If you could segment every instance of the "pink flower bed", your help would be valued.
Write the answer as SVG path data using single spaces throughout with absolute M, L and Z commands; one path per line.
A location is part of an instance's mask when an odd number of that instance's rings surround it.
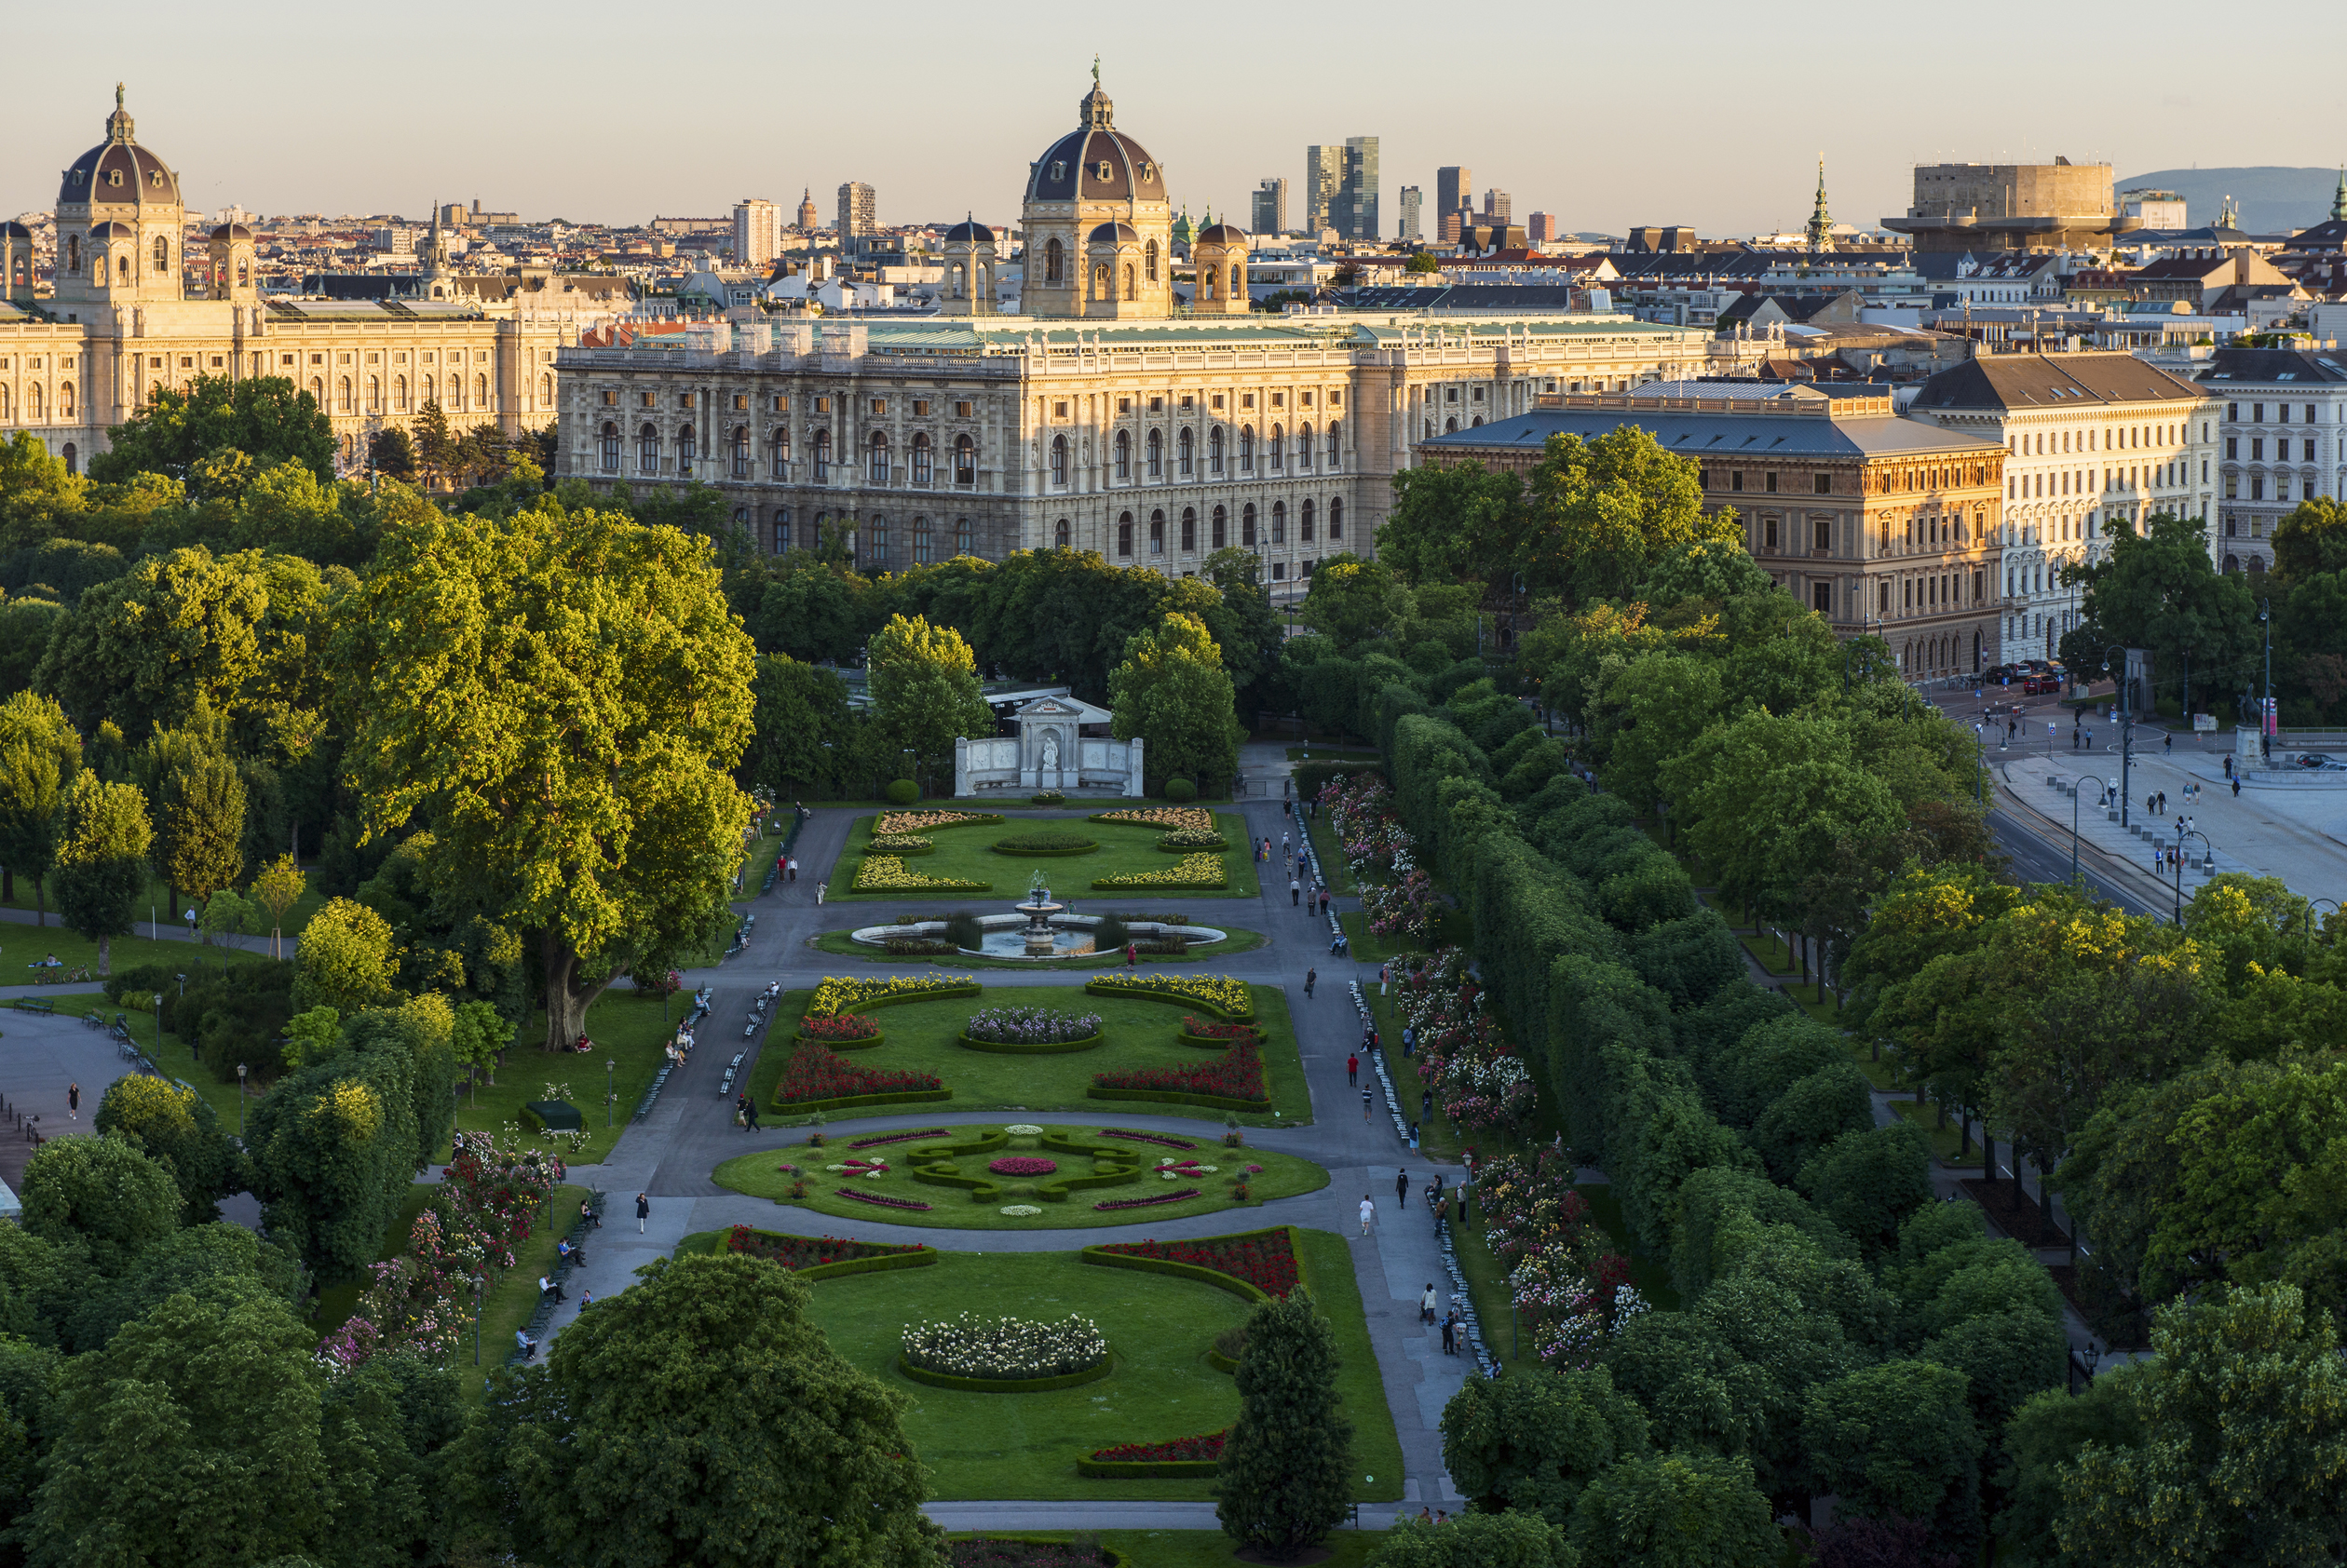
M 924 1202 L 861 1191 L 843 1186 L 835 1191 L 836 1196 L 879 1206 L 906 1210 L 928 1211 L 933 1207 Z
M 850 1149 L 864 1149 L 902 1142 L 929 1139 L 945 1136 L 949 1130 L 944 1128 L 933 1128 L 875 1136 L 856 1140 L 846 1145 Z
M 1035 1156 L 1009 1156 L 994 1159 L 988 1166 L 989 1172 L 999 1175 L 1016 1177 L 1030 1177 L 1049 1175 L 1056 1172 L 1056 1162 L 1049 1158 Z
M 1098 1202 L 1093 1205 L 1095 1210 L 1118 1210 L 1178 1202 L 1200 1196 L 1201 1189 L 1187 1188 L 1170 1193 L 1146 1197 Z

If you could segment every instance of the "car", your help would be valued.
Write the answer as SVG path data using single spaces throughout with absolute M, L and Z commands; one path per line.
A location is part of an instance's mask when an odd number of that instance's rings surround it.
M 2001 664 L 1989 668 L 1983 672 L 1981 679 L 1987 684 L 1998 684 L 2018 678 L 2021 672 L 2013 664 Z
M 2291 758 L 2292 764 L 2300 768 L 2319 770 L 2337 770 L 2347 769 L 2347 763 L 2327 753 L 2304 753 L 2296 755 Z
M 2028 676 L 2020 684 L 2024 695 L 2053 695 L 2060 693 L 2062 683 L 2058 676 L 2038 673 Z

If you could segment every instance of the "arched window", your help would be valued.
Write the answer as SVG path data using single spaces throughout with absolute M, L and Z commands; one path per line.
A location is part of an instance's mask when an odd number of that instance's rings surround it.
M 932 557 L 931 530 L 929 522 L 926 516 L 916 516 L 913 520 L 913 558 L 916 564 L 926 564 L 930 562 Z
M 250 262 L 240 258 L 237 264 L 237 284 L 238 288 L 248 287 L 250 283 Z
M 39 383 L 32 383 L 27 389 L 27 406 L 29 417 L 35 422 L 44 418 L 44 390 Z
M 365 408 L 370 414 L 378 414 L 383 412 L 381 384 L 380 377 L 371 375 L 366 378 L 365 394 Z
M 487 377 L 483 374 L 477 374 L 475 380 L 475 410 L 480 411 L 487 411 L 493 406 L 490 399 Z
M 1270 519 L 1270 543 L 1274 545 L 1283 545 L 1286 538 L 1286 509 L 1284 501 L 1276 501 L 1271 505 Z
M 1235 263 L 1229 267 L 1228 298 L 1232 300 L 1244 300 L 1247 296 L 1246 284 L 1241 266 Z
M 69 476 L 78 474 L 78 462 L 77 450 L 75 443 L 67 442 L 62 446 L 61 454 L 66 470 Z
M 80 247 L 78 236 L 68 237 L 67 247 L 67 261 L 66 271 L 70 274 L 77 274 L 80 270 Z
M 753 453 L 751 434 L 747 427 L 738 427 L 732 434 L 732 466 L 733 477 L 739 480 L 746 480 L 752 476 Z
M 1051 482 L 1055 485 L 1065 487 L 1068 480 L 1068 450 L 1065 437 L 1054 437 L 1050 454 Z
M 130 264 L 128 252 L 117 252 L 115 257 L 115 281 L 119 286 L 128 286 L 130 280 Z
M 1314 455 L 1313 429 L 1309 423 L 1299 427 L 1296 439 L 1297 467 L 1308 469 L 1312 466 Z
M 1194 552 L 1197 547 L 1197 521 L 1195 508 L 1185 507 L 1182 512 L 1181 522 L 1180 547 L 1185 552 Z
M 1058 284 L 1064 281 L 1064 250 L 1060 239 L 1053 237 L 1047 241 L 1044 250 L 1045 275 L 1044 281 L 1051 284 Z
M 553 385 L 550 373 L 542 373 L 539 385 L 539 405 L 542 410 L 551 410 L 554 405 Z
M 314 403 L 322 412 L 327 407 L 325 388 L 321 378 L 313 377 L 310 383 L 309 393 Z
M 1300 503 L 1298 517 L 1298 537 L 1300 543 L 1309 543 L 1314 539 L 1315 504 L 1311 499 L 1307 498 Z
M 170 242 L 168 237 L 158 235 L 154 240 L 154 271 L 157 274 L 166 274 L 170 269 Z
M 1115 435 L 1113 443 L 1115 478 L 1119 480 L 1129 480 L 1131 477 L 1131 442 L 1129 433 L 1119 429 Z
M 1445 433 L 1455 433 L 1458 428 L 1458 421 L 1454 415 L 1445 419 Z
M 408 382 L 406 376 L 394 376 L 393 381 L 393 404 L 395 412 L 406 412 L 409 406 L 408 399 Z
M 660 467 L 660 442 L 657 428 L 647 422 L 641 428 L 639 434 L 639 471 L 644 474 L 657 474 Z
M 869 438 L 867 477 L 870 483 L 883 486 L 889 482 L 890 469 L 889 439 L 884 431 L 874 431 Z
M 961 299 L 966 297 L 965 281 L 965 269 L 961 264 L 957 264 L 949 268 L 948 284 L 948 298 Z
M 428 405 L 436 399 L 436 383 L 432 376 L 427 375 L 423 378 L 421 385 L 422 400 Z
M 10 415 L 10 398 L 8 386 L 4 383 L 0 383 L 0 421 L 6 421 Z
M 1092 298 L 1095 301 L 1112 301 L 1114 297 L 1112 292 L 1111 275 L 1109 263 L 1095 263 L 1092 270 Z
M 1155 240 L 1151 239 L 1147 244 L 1145 250 L 1146 279 L 1154 285 L 1160 280 L 1159 249 Z
M 1149 553 L 1153 556 L 1160 556 L 1164 553 L 1165 538 L 1165 520 L 1162 510 L 1152 511 L 1149 526 Z
M 464 406 L 462 377 L 460 373 L 452 373 L 448 382 L 446 390 L 449 409 L 453 411 L 461 411 Z
M 931 440 L 928 433 L 916 433 L 912 439 L 912 481 L 917 487 L 928 487 L 933 484 L 933 449 Z
M 1212 302 L 1216 298 L 1217 275 L 1211 269 L 1201 274 L 1200 279 L 1201 291 L 1201 296 L 1202 302 Z
M 1117 531 L 1117 555 L 1122 559 L 1130 559 L 1133 553 L 1133 521 L 1131 512 L 1120 514 Z
M 1285 466 L 1284 435 L 1283 427 L 1276 423 L 1270 429 L 1267 445 L 1270 470 L 1281 471 Z
M 1332 421 L 1326 431 L 1326 467 L 1333 472 L 1339 470 L 1341 465 L 1340 421 Z
M 1136 269 L 1133 264 L 1125 263 L 1122 269 L 1123 286 L 1122 299 L 1129 304 L 1137 300 Z
M 1070 526 L 1068 520 L 1063 518 L 1056 522 L 1054 532 L 1054 544 L 1056 547 L 1063 549 L 1070 547 Z
M 1254 548 L 1256 545 L 1256 507 L 1252 502 L 1241 507 L 1241 547 L 1246 548 Z
M 1340 540 L 1343 535 L 1343 503 L 1341 499 L 1332 498 L 1328 506 L 1327 538 L 1331 541 Z
M 958 485 L 970 486 L 975 483 L 975 446 L 972 438 L 967 435 L 956 437 L 954 452 L 955 482 Z
M 696 459 L 696 432 L 694 426 L 689 424 L 679 426 L 677 439 L 680 474 L 688 474 Z
M 778 427 L 770 432 L 771 466 L 773 479 L 780 480 L 788 479 L 791 460 L 791 439 L 788 427 Z
M 1156 480 L 1162 477 L 1162 465 L 1163 444 L 1161 432 L 1155 428 L 1147 432 L 1146 447 L 1146 474 L 1149 479 Z
M 1176 470 L 1179 477 L 1187 478 L 1193 475 L 1194 442 L 1192 430 L 1185 428 L 1178 432 L 1176 442 Z
M 971 522 L 967 517 L 956 519 L 955 542 L 956 553 L 960 555 L 969 555 L 972 553 L 973 532 Z M 1062 530 L 1066 525 L 1063 521 Z
M 600 466 L 605 472 L 617 472 L 620 466 L 620 434 L 616 423 L 605 421 L 599 431 L 599 447 Z
M 1475 415 L 1471 419 L 1470 427 L 1479 427 L 1484 422 L 1483 416 L 1479 415 Z
M 773 552 L 779 554 L 792 548 L 792 522 L 790 507 L 776 507 L 773 516 Z
M 1241 431 L 1239 440 L 1239 456 L 1238 466 L 1241 473 L 1253 473 L 1255 466 L 1255 434 L 1251 426 L 1244 426 Z
M 871 519 L 866 533 L 868 547 L 868 561 L 875 567 L 885 569 L 889 559 L 889 526 L 885 517 L 876 516 Z
M 812 437 L 813 451 L 812 457 L 814 480 L 818 483 L 828 483 L 830 475 L 832 450 L 831 432 L 826 428 L 818 428 Z
M 1225 507 L 1217 506 L 1213 508 L 1211 515 L 1210 547 L 1217 551 L 1227 546 L 1227 519 Z

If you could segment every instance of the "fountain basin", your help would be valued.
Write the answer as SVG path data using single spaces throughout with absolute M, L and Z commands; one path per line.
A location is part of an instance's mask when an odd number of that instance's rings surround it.
M 1093 930 L 1101 917 L 1061 912 L 1061 904 L 1016 905 L 1021 913 L 981 916 L 982 947 L 957 950 L 970 955 L 1003 959 L 1051 959 L 1083 955 L 1094 952 Z M 915 936 L 943 940 L 946 927 L 942 920 L 861 927 L 849 933 L 855 942 L 876 949 L 883 949 L 890 937 Z M 1187 936 L 1194 944 L 1221 940 L 1228 932 L 1200 926 L 1129 920 L 1125 924 L 1136 940 L 1150 940 L 1175 934 Z M 1044 911 L 1038 923 L 1033 912 Z M 1038 938 L 1049 946 L 1037 945 Z

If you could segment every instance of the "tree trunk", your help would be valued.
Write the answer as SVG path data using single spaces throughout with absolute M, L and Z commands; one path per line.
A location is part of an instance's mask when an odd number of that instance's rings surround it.
M 0 901 L 12 905 L 15 901 L 14 880 L 14 868 L 10 866 L 0 866 Z
M 110 951 L 111 936 L 102 934 L 98 939 L 98 975 L 102 978 L 110 975 Z
M 36 928 L 46 926 L 45 882 L 45 876 L 35 873 L 33 878 L 36 902 Z
M 548 1015 L 548 1032 L 543 1048 L 549 1053 L 565 1048 L 583 1034 L 587 1009 L 607 986 L 608 982 L 587 983 L 579 979 L 580 958 L 575 950 L 551 928 L 541 934 L 541 956 L 546 981 L 545 1005 Z

